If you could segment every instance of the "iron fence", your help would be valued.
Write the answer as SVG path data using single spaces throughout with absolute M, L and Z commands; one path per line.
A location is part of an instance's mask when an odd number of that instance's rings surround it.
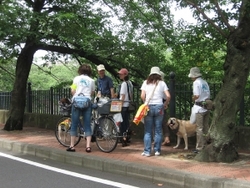
M 52 88 L 49 90 L 37 90 L 35 91 L 31 89 L 31 84 L 29 83 L 27 88 L 25 112 L 33 113 L 46 114 L 50 114 L 59 115 L 59 106 L 58 102 L 62 97 L 71 98 L 70 88 L 62 88 L 60 89 Z M 175 84 L 174 77 L 170 77 L 170 79 L 168 84 L 171 96 L 170 105 L 168 111 L 169 116 L 176 117 L 180 119 L 189 119 L 191 113 L 191 109 L 193 105 L 192 98 L 192 83 L 188 84 Z M 250 125 L 249 101 L 250 93 L 249 89 L 246 89 L 244 97 L 240 105 L 240 108 L 237 114 L 237 118 L 236 123 L 241 126 Z M 11 103 L 11 92 L 0 92 L 0 109 L 4 109 L 9 110 Z M 220 89 L 221 85 L 222 84 L 210 83 L 211 96 L 213 100 Z M 140 87 L 134 87 L 134 92 L 133 100 L 137 103 L 138 107 L 142 102 L 140 98 Z

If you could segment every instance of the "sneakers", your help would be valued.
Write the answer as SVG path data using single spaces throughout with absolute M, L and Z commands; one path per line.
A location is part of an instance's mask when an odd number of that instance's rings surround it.
M 155 156 L 160 156 L 160 152 L 156 151 L 158 152 L 155 152 Z
M 141 155 L 143 156 L 150 157 L 150 154 L 144 152 L 143 151 Z
M 143 156 L 150 157 L 150 154 L 143 152 L 141 155 Z M 160 156 L 160 152 L 156 151 L 158 152 L 155 152 L 155 156 Z

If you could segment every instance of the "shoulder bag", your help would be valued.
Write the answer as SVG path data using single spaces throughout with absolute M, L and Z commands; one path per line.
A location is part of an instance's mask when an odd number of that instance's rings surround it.
M 152 93 L 150 98 L 149 99 L 146 104 L 142 104 L 137 111 L 137 112 L 133 120 L 133 122 L 137 125 L 142 121 L 147 114 L 149 110 L 149 106 L 148 105 L 150 101 L 153 96 L 155 90 L 158 84 L 158 80 L 157 82 Z
M 82 94 L 78 94 L 80 95 L 74 97 L 73 99 L 73 103 L 72 103 L 75 108 L 78 109 L 82 110 L 86 109 L 91 106 L 91 100 L 87 97 L 83 95 L 85 94 L 80 93 Z

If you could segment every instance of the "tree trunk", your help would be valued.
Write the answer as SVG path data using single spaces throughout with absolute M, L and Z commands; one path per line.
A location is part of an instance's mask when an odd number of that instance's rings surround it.
M 215 108 L 211 125 L 211 129 L 209 134 L 211 141 L 211 143 L 205 147 L 203 151 L 197 155 L 195 159 L 200 161 L 221 162 L 231 162 L 237 159 L 238 155 L 234 142 L 233 142 L 235 134 L 236 123 L 236 116 L 239 110 L 240 103 L 244 95 L 244 91 L 249 74 L 250 62 L 250 43 L 249 45 L 250 37 L 250 26 L 247 24 L 250 23 L 250 19 L 247 14 L 241 21 L 238 28 L 233 32 L 231 34 L 228 39 L 227 50 L 227 54 L 224 66 L 223 66 L 225 74 L 224 76 L 222 88 L 221 88 L 214 101 Z
M 35 46 L 30 45 L 26 44 L 22 51 L 17 60 L 15 81 L 12 93 L 11 100 L 11 106 L 8 119 L 5 125 L 4 130 L 9 130 L 7 131 L 16 130 L 22 130 L 23 128 L 23 121 L 25 109 L 26 101 L 26 89 L 27 81 L 31 67 L 33 59 L 33 56 L 36 50 L 35 51 Z

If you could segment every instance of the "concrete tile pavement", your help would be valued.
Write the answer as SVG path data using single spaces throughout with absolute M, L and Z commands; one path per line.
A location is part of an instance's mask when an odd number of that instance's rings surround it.
M 203 163 L 192 160 L 192 152 L 181 149 L 174 149 L 170 146 L 162 146 L 162 152 L 161 156 L 155 156 L 147 157 L 141 156 L 143 149 L 143 144 L 142 140 L 132 140 L 130 146 L 122 147 L 120 143 L 112 153 L 104 153 L 99 150 L 94 142 L 92 145 L 92 153 L 85 153 L 85 139 L 81 140 L 80 144 L 76 146 L 76 153 L 66 152 L 66 148 L 60 145 L 55 138 L 53 130 L 43 129 L 35 127 L 24 127 L 24 130 L 20 131 L 10 131 L 10 132 L 2 130 L 3 125 L 0 125 L 0 148 L 2 148 L 26 154 L 34 155 L 38 157 L 48 158 L 75 165 L 80 165 L 84 167 L 131 176 L 148 179 L 154 182 L 172 187 L 189 188 L 203 187 L 208 188 L 241 188 L 250 188 L 250 156 L 249 151 L 240 151 L 240 158 L 239 160 L 229 164 L 221 163 Z

